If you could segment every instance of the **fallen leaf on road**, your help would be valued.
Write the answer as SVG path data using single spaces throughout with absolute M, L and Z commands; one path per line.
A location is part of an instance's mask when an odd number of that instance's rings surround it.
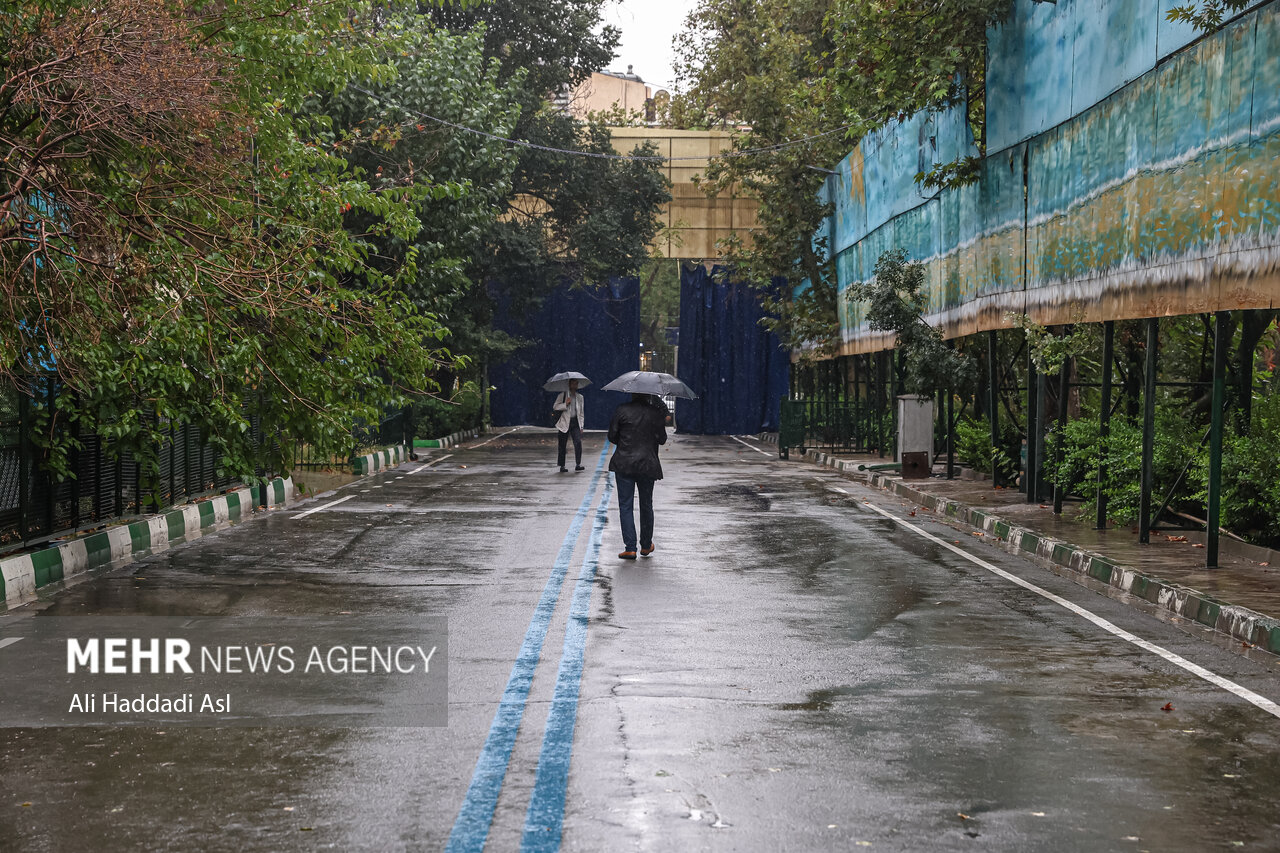
M 1240 778 L 1239 774 L 1223 774 L 1223 778 L 1232 779 Z
M 21 807 L 31 807 L 33 803 L 29 802 L 25 802 L 21 804 Z
M 1186 542 L 1188 538 L 1184 535 L 1177 536 L 1168 536 L 1166 537 L 1168 541 L 1177 542 Z
M 972 530 L 971 535 L 979 537 L 985 536 L 983 535 L 985 534 L 979 531 L 973 531 Z
M 1038 812 L 1033 812 L 1031 813 L 1033 816 L 1042 817 L 1046 815 L 1046 813 L 1044 812 L 1036 811 Z
M 1173 707 L 1171 703 L 1167 703 L 1161 707 L 1161 711 L 1169 712 L 1175 710 L 1174 705 Z
M 1192 543 L 1192 547 L 1197 548 L 1204 548 L 1205 546 L 1204 544 L 1198 543 Z
M 969 820 L 970 816 L 966 814 L 962 813 L 957 813 L 957 815 L 960 819 L 965 820 Z
M 1049 505 L 1045 504 L 1039 504 L 1039 508 L 1050 508 Z
M 912 517 L 916 516 L 916 510 L 912 510 L 911 512 L 910 510 L 909 516 L 913 516 Z
M 459 465 L 458 467 L 462 469 L 466 469 L 468 467 L 465 465 Z
M 294 807 L 283 807 L 283 811 L 290 812 L 294 810 Z

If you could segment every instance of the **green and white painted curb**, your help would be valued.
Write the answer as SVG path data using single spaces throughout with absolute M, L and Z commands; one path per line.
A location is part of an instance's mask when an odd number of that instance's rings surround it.
M 870 485 L 893 493 L 935 512 L 984 531 L 990 540 L 1011 553 L 1033 555 L 1080 575 L 1089 577 L 1148 602 L 1159 609 L 1193 621 L 1275 654 L 1280 654 L 1280 620 L 1222 600 L 1190 588 L 1123 566 L 1104 556 L 1067 542 L 1051 538 L 1032 530 L 1014 525 L 998 516 L 949 499 L 932 495 L 911 486 L 898 475 L 857 470 L 857 463 L 809 449 L 804 458 L 821 465 L 864 478 Z M 776 434 L 762 434 L 759 440 L 777 442 Z
M 170 543 L 198 537 L 209 528 L 247 516 L 260 504 L 260 486 L 256 485 L 178 508 L 125 525 L 115 527 L 29 553 L 0 560 L 0 600 L 11 606 L 31 600 L 38 589 L 52 583 L 66 580 L 89 570 L 169 547 Z M 294 494 L 293 480 L 277 478 L 266 485 L 266 505 L 270 507 L 286 505 Z
M 461 442 L 480 435 L 483 430 L 477 429 L 471 429 L 457 432 L 445 437 L 437 439 L 418 439 L 414 441 L 414 447 L 435 448 L 444 448 L 455 446 Z
M 353 471 L 354 475 L 366 475 L 399 464 L 408 459 L 408 452 L 402 444 L 357 457 L 352 460 Z
M 871 485 L 890 491 L 940 514 L 968 524 L 983 531 L 1009 553 L 1028 553 L 1142 599 L 1165 611 L 1199 623 L 1253 645 L 1280 655 L 1280 620 L 1228 603 L 1209 595 L 1118 564 L 1107 557 L 1013 524 L 997 516 L 948 499 L 934 496 L 908 486 L 900 477 L 872 472 L 868 478 Z

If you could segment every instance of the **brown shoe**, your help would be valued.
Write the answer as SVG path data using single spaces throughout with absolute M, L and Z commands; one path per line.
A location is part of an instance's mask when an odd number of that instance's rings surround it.
M 639 552 L 641 556 L 647 557 L 651 555 L 655 549 L 654 545 L 651 543 L 646 546 L 642 546 Z
M 632 550 L 627 550 L 619 553 L 618 556 L 620 559 L 629 560 L 635 560 L 637 556 L 636 552 Z

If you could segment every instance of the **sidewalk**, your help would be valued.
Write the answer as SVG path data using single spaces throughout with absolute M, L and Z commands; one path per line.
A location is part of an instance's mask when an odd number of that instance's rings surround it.
M 805 460 L 832 468 L 873 487 L 890 491 L 923 507 L 977 528 L 973 534 L 1011 552 L 1026 552 L 1123 591 L 1162 610 L 1216 629 L 1246 644 L 1280 655 L 1280 560 L 1271 560 L 1269 552 L 1222 538 L 1218 569 L 1206 569 L 1203 533 L 1152 532 L 1150 545 L 1139 544 L 1136 526 L 1095 530 L 1091 520 L 1078 520 L 1080 504 L 1065 504 L 1062 515 L 1054 515 L 1051 504 L 1027 503 L 1024 494 L 1014 489 L 994 489 L 989 481 L 946 479 L 938 475 L 926 480 L 904 480 L 894 472 L 857 471 L 859 464 L 877 465 L 891 460 L 872 455 L 845 453 L 838 456 L 810 450 L 805 453 Z M 762 434 L 759 440 L 776 444 L 777 434 Z

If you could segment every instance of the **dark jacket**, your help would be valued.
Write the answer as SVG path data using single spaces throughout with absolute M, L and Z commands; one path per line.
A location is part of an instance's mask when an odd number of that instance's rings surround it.
M 617 445 L 609 464 L 609 470 L 633 479 L 662 479 L 663 475 L 658 455 L 658 446 L 666 442 L 665 407 L 639 402 L 628 402 L 617 407 L 613 414 L 608 434 L 609 441 Z

